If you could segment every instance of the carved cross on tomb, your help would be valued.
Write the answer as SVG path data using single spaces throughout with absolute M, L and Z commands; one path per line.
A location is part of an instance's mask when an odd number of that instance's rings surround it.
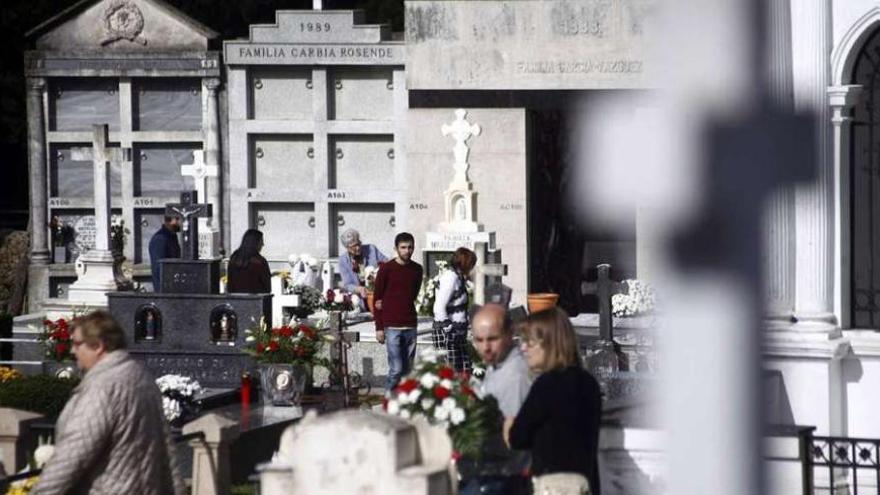
M 470 124 L 465 118 L 468 112 L 462 108 L 455 111 L 456 119 L 452 124 L 445 124 L 441 127 L 441 131 L 444 136 L 451 136 L 456 142 L 453 149 L 455 161 L 454 165 L 455 175 L 453 182 L 455 184 L 467 184 L 468 180 L 467 171 L 469 167 L 468 160 L 469 149 L 466 143 L 471 137 L 480 135 L 481 131 L 481 127 L 477 124 Z
M 130 147 L 124 150 L 120 148 L 109 148 L 109 130 L 108 125 L 93 125 L 92 148 L 71 148 L 71 158 L 76 161 L 93 161 L 94 193 L 95 223 L 96 228 L 95 245 L 95 251 L 110 251 L 110 218 L 111 214 L 110 185 L 110 163 L 122 163 L 126 154 L 130 152 Z
M 584 282 L 581 285 L 581 291 L 583 295 L 590 294 L 596 295 L 598 299 L 599 309 L 599 322 L 600 340 L 609 341 L 613 341 L 613 328 L 612 299 L 613 295 L 626 293 L 626 285 L 612 280 L 610 277 L 611 264 L 597 264 L 598 275 L 597 281 L 592 283 Z
M 217 177 L 219 172 L 219 167 L 215 165 L 207 165 L 204 160 L 204 151 L 200 150 L 193 150 L 193 162 L 190 164 L 183 164 L 180 169 L 182 175 L 193 177 L 198 197 L 207 198 L 207 179 L 210 177 Z
M 189 260 L 195 260 L 199 259 L 198 243 L 198 222 L 194 220 L 204 217 L 210 217 L 212 214 L 212 205 L 205 203 L 198 203 L 198 193 L 195 191 L 181 192 L 181 199 L 180 203 L 171 203 L 166 205 L 165 216 L 177 216 L 181 218 L 181 230 L 183 234 L 182 259 Z

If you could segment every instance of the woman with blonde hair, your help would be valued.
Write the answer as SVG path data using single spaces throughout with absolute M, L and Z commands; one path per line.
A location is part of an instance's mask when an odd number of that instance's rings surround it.
M 598 494 L 598 468 L 596 459 L 602 407 L 600 390 L 597 380 L 583 368 L 578 351 L 577 338 L 565 310 L 555 308 L 532 314 L 520 325 L 521 345 L 531 370 L 538 374 L 517 416 L 504 425 L 511 448 L 530 451 L 532 456 L 532 471 L 537 494 L 545 489 L 562 488 L 552 493 Z

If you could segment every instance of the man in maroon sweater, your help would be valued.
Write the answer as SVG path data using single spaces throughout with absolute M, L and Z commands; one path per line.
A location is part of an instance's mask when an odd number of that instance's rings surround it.
M 376 335 L 378 343 L 386 343 L 389 370 L 386 382 L 386 391 L 391 391 L 411 369 L 415 358 L 417 321 L 415 307 L 415 302 L 421 286 L 423 271 L 422 266 L 411 260 L 414 249 L 414 238 L 410 233 L 402 232 L 395 237 L 395 249 L 397 257 L 380 265 L 374 287 Z

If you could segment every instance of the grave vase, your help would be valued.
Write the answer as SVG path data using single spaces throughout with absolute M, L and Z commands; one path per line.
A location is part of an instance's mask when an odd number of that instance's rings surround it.
M 528 295 L 528 305 L 529 313 L 535 313 L 552 308 L 557 305 L 559 298 L 559 294 L 553 293 L 535 293 Z
M 74 361 L 70 360 L 63 361 L 43 361 L 43 373 L 58 378 L 63 378 L 67 379 L 80 378 L 81 374 Z
M 262 399 L 264 405 L 283 406 L 298 406 L 301 401 L 309 372 L 306 366 L 299 364 L 266 363 L 259 366 Z
M 374 292 L 370 290 L 369 289 L 366 293 L 366 300 L 368 309 L 371 314 L 373 314 L 375 309 L 375 299 Z

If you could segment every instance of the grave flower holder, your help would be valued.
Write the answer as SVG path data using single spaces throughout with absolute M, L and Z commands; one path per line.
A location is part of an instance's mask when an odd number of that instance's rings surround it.
M 301 402 L 309 373 L 308 367 L 301 364 L 293 364 L 268 363 L 259 365 L 262 401 L 264 405 L 281 406 L 298 406 Z

